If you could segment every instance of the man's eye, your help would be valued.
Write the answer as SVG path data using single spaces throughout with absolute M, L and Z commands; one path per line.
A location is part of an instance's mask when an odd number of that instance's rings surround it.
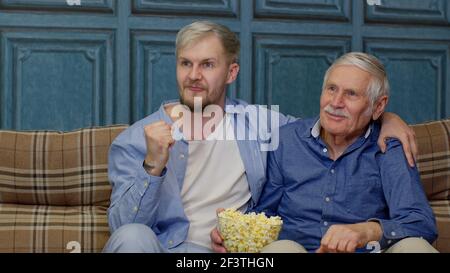
M 353 97 L 358 95 L 355 91 L 351 90 L 350 89 L 347 93 L 348 96 Z
M 189 67 L 190 66 L 190 62 L 188 61 L 181 61 L 180 65 L 181 63 L 181 66 L 185 67 Z
M 336 91 L 336 87 L 334 86 L 329 86 L 328 89 L 330 92 L 335 92 Z
M 204 64 L 203 62 L 203 67 L 208 69 L 213 68 L 214 68 L 214 64 L 211 62 L 205 62 Z

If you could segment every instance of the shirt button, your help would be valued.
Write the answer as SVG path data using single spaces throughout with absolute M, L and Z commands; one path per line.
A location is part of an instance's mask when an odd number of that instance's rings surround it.
M 392 240 L 388 240 L 388 242 L 386 243 L 391 244 L 392 242 Z
M 327 148 L 324 148 L 323 151 L 325 153 L 327 153 Z
M 394 231 L 392 232 L 391 233 L 392 236 L 396 236 L 396 234 Z
M 328 226 L 328 222 L 326 220 L 324 223 L 324 226 Z
M 331 199 L 328 197 L 326 197 L 325 200 L 326 202 L 330 202 Z
M 146 182 L 148 181 L 144 182 L 144 186 L 145 188 L 148 187 L 148 182 Z
M 138 211 L 138 207 L 136 205 L 133 209 L 134 212 L 137 212 Z
M 334 174 L 335 172 L 335 170 L 333 169 L 331 169 L 331 173 Z
M 173 245 L 173 241 L 171 240 L 167 243 L 169 243 L 169 245 Z
M 184 154 L 180 154 L 179 159 L 184 159 L 185 157 L 185 155 Z

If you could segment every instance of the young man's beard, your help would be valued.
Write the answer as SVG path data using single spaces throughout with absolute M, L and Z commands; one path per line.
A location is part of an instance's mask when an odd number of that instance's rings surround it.
M 180 97 L 180 103 L 183 105 L 187 106 L 190 110 L 192 112 L 194 112 L 196 110 L 194 104 L 194 100 L 196 97 L 194 97 L 193 97 L 191 101 L 190 101 L 185 98 L 183 94 L 181 94 Z M 196 98 L 201 98 L 201 108 L 202 112 L 209 103 L 207 98 L 199 97 Z

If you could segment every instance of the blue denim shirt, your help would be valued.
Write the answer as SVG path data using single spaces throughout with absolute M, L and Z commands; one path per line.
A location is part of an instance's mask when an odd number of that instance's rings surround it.
M 321 239 L 333 224 L 349 224 L 370 221 L 379 221 L 383 231 L 383 237 L 380 243 L 383 249 L 405 237 L 422 237 L 431 243 L 438 237 L 434 216 L 423 190 L 417 168 L 409 168 L 400 141 L 390 140 L 387 144 L 387 152 L 382 154 L 377 144 L 380 128 L 379 123 L 371 123 L 366 134 L 360 137 L 335 161 L 329 158 L 327 147 L 317 132 L 318 119 L 300 120 L 280 128 L 280 144 L 279 149 L 268 154 L 268 179 L 257 207 L 255 211 L 265 211 L 268 215 L 280 215 L 285 223 L 278 239 L 289 239 L 298 242 L 309 251 L 315 251 L 320 245 Z
M 150 176 L 143 168 L 142 164 L 146 154 L 146 144 L 144 134 L 144 126 L 162 120 L 169 124 L 174 124 L 164 109 L 164 105 L 172 102 L 164 102 L 158 111 L 130 126 L 115 139 L 110 148 L 108 172 L 112 187 L 111 203 L 108 212 L 108 219 L 111 232 L 113 232 L 122 225 L 130 223 L 141 223 L 150 226 L 166 248 L 171 248 L 183 243 L 187 236 L 189 223 L 184 211 L 180 193 L 184 180 L 188 158 L 188 142 L 182 140 L 175 143 L 170 150 L 169 160 L 161 177 Z M 257 138 L 253 140 L 237 140 L 240 153 L 245 169 L 252 197 L 248 205 L 249 209 L 253 208 L 258 201 L 264 184 L 266 180 L 266 168 L 267 152 L 261 150 L 261 145 L 267 137 L 259 138 L 257 134 Z M 226 105 L 239 106 L 233 114 L 232 124 L 237 132 L 254 132 L 259 129 L 263 132 L 270 132 L 271 121 L 265 119 L 266 115 L 259 115 L 258 124 L 249 119 L 244 108 L 248 106 L 244 101 L 226 99 Z M 279 117 L 279 127 L 295 119 L 270 111 Z M 251 106 L 263 113 L 268 112 L 262 106 Z

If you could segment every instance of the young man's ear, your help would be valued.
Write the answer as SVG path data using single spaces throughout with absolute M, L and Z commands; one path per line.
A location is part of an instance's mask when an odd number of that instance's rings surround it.
M 384 112 L 387 104 L 388 102 L 388 96 L 382 96 L 382 97 L 378 99 L 374 106 L 372 117 L 373 120 L 377 120 Z
M 240 67 L 238 63 L 231 63 L 229 69 L 228 78 L 226 83 L 229 84 L 233 83 L 236 79 L 238 75 Z

